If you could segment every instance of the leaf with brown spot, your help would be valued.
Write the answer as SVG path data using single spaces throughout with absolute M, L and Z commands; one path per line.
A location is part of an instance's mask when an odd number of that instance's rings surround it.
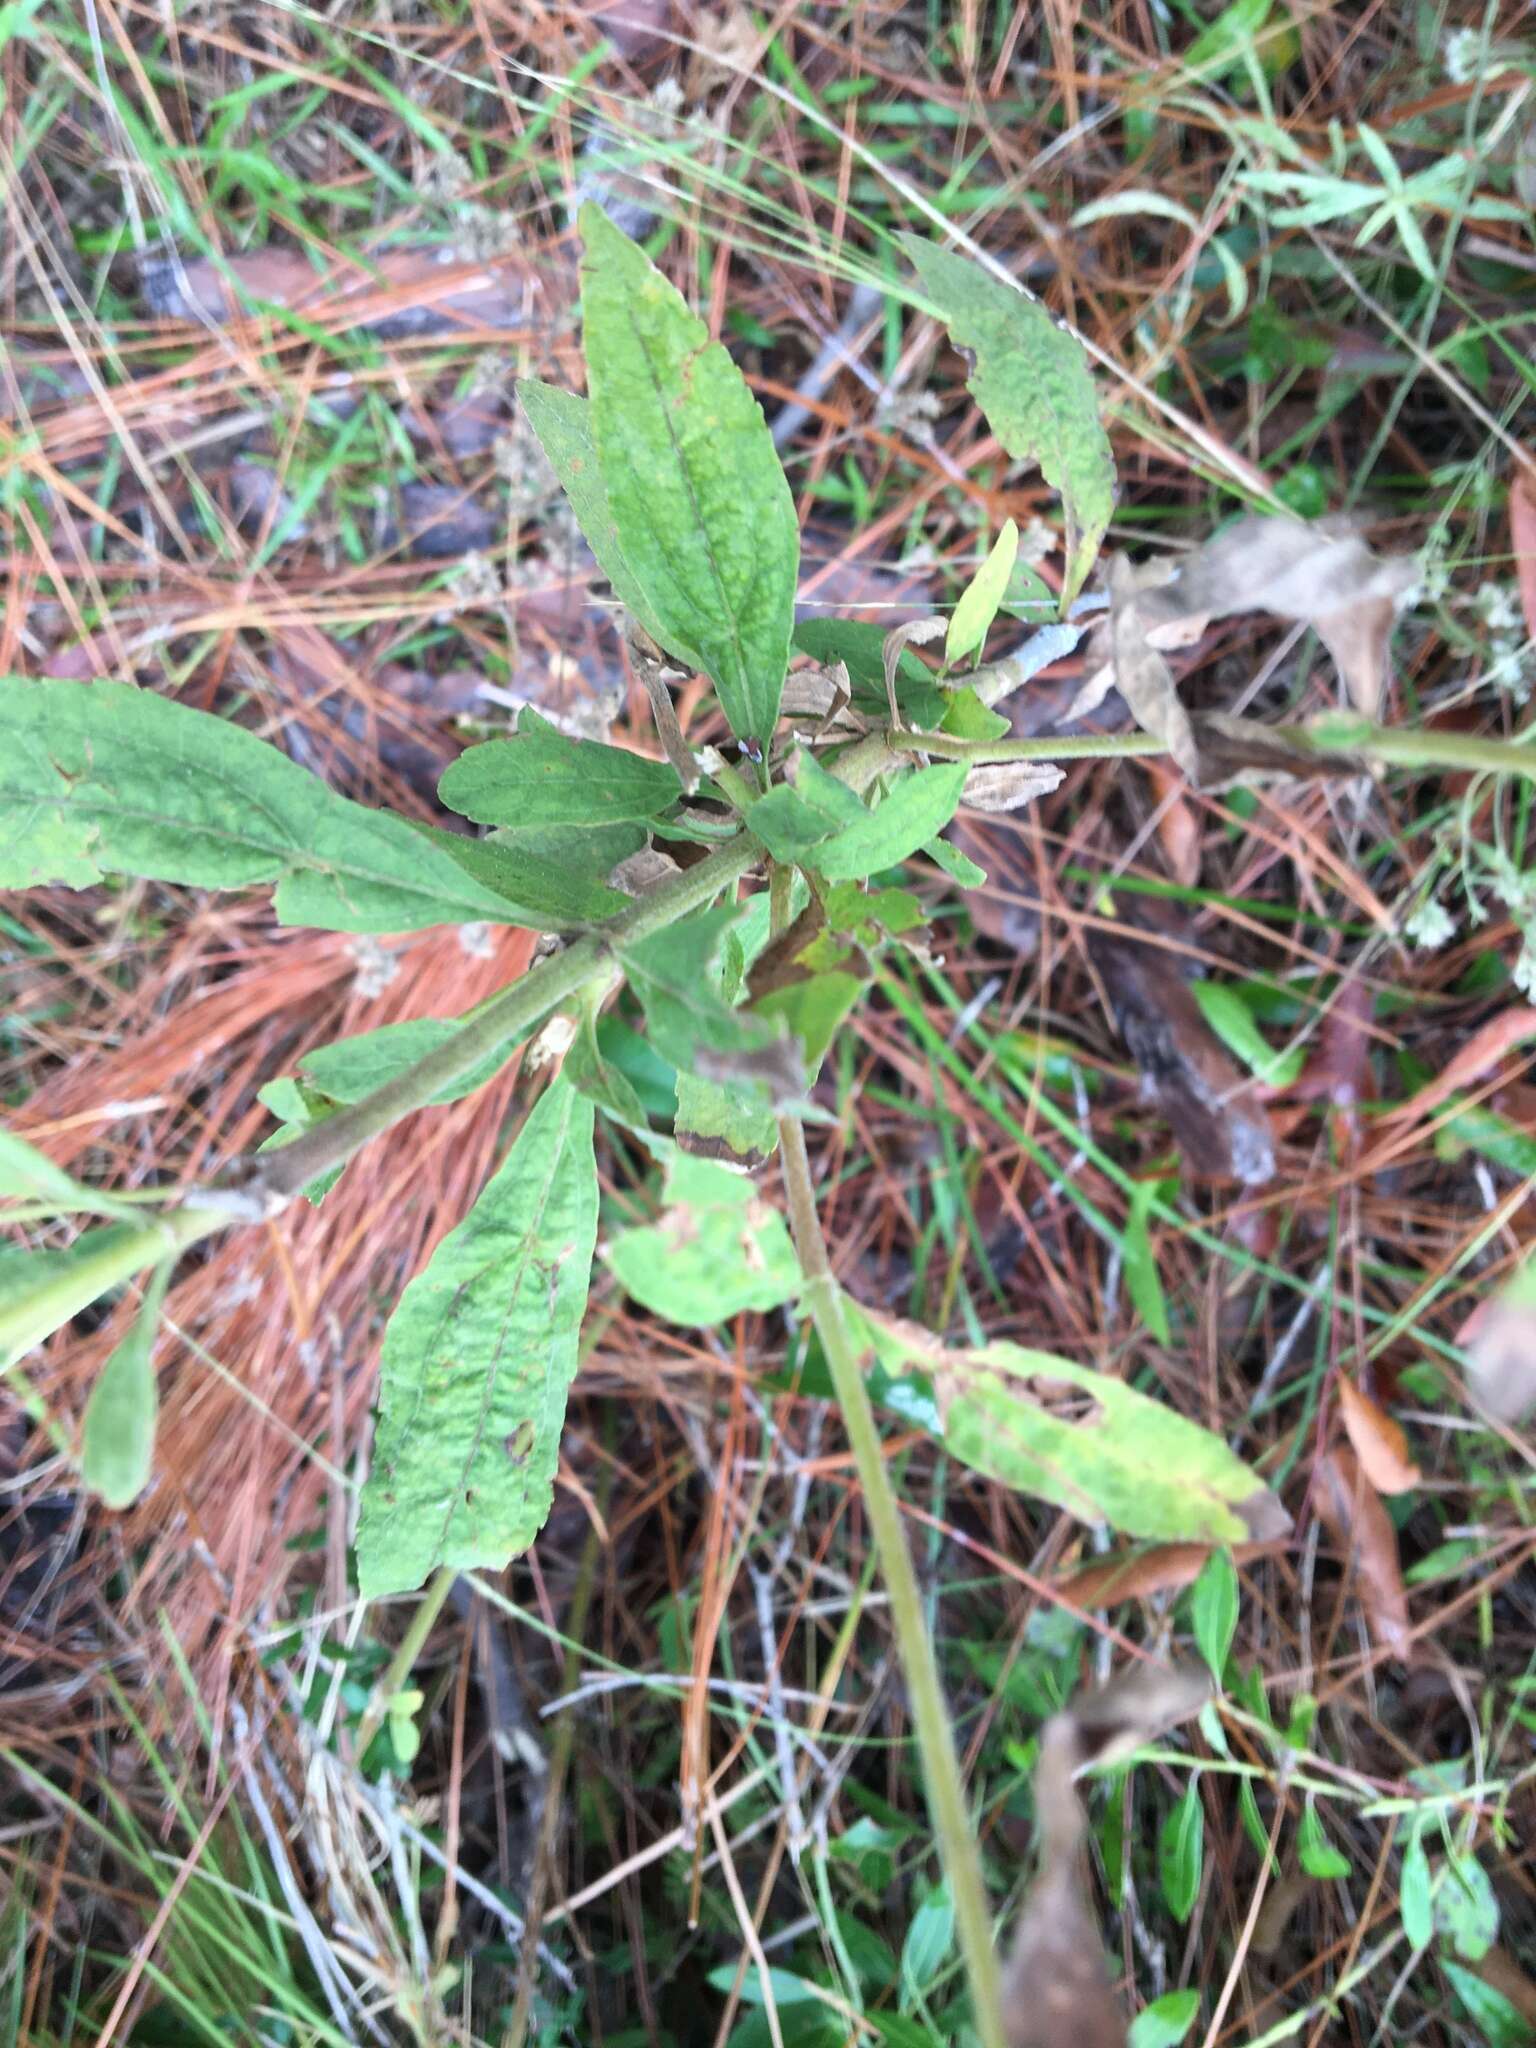
M 1374 1399 L 1360 1390 L 1347 1376 L 1341 1375 L 1337 1383 L 1341 1420 L 1367 1481 L 1381 1494 L 1394 1495 L 1409 1491 L 1423 1481 L 1420 1469 L 1412 1459 L 1404 1430 Z
M 1379 1646 L 1406 1662 L 1411 1655 L 1411 1632 L 1396 1531 L 1376 1491 L 1369 1485 L 1351 1446 L 1341 1443 L 1322 1453 L 1317 1462 L 1314 1499 L 1318 1515 L 1346 1563 L 1371 1634 Z

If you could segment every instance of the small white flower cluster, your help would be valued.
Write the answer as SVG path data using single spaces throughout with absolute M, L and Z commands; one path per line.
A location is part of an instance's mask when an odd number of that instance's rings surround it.
M 1528 701 L 1536 668 L 1536 649 L 1527 632 L 1519 593 L 1513 584 L 1482 583 L 1474 595 L 1472 603 L 1489 636 L 1484 681 L 1508 693 L 1518 704 Z
M 1482 31 L 1471 27 L 1461 27 L 1450 32 L 1446 37 L 1443 49 L 1444 66 L 1447 79 L 1453 86 L 1473 83 L 1484 74 L 1489 58 L 1488 45 Z
M 1404 921 L 1403 935 L 1416 947 L 1423 950 L 1437 950 L 1447 944 L 1455 934 L 1457 928 L 1455 921 L 1440 903 L 1432 899 L 1426 899 L 1417 905 Z

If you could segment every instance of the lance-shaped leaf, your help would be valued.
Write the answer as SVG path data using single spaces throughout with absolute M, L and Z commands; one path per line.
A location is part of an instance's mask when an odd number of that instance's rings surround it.
M 130 1328 L 101 1369 L 86 1408 L 82 1426 L 81 1475 L 85 1485 L 111 1509 L 124 1510 L 140 1496 L 151 1474 L 159 1395 L 152 1359 L 162 1303 L 172 1268 L 167 1263 L 156 1270 Z
M 532 380 L 524 380 L 517 385 L 519 398 L 603 574 L 625 606 L 655 642 L 699 670 L 705 662 L 677 633 L 662 626 L 626 559 L 593 444 L 589 403 L 578 395 Z
M 1017 555 L 1019 536 L 1015 520 L 1007 519 L 985 561 L 956 604 L 946 635 L 945 660 L 950 667 L 981 648 L 1008 590 Z
M 278 919 L 352 933 L 406 931 L 442 923 L 490 920 L 552 929 L 604 914 L 624 901 L 529 855 L 506 853 L 488 881 L 466 864 L 469 844 L 344 798 L 255 735 L 208 713 L 117 683 L 8 679 L 0 683 L 0 888 L 57 882 L 81 889 L 115 872 L 202 888 L 229 889 L 275 883 Z
M 1081 345 L 1038 301 L 958 255 L 906 233 L 899 238 L 918 271 L 924 291 L 942 315 L 956 344 L 972 352 L 976 364 L 967 385 L 1005 451 L 1019 460 L 1036 460 L 1047 482 L 1061 494 L 1067 530 L 1065 582 L 1060 602 L 1063 615 L 1085 581 L 1113 512 L 1116 486 L 1113 454 L 1099 418 L 1097 397 Z
M 916 1371 L 932 1379 L 939 1396 L 945 1445 L 962 1463 L 1022 1493 L 1054 1503 L 1086 1522 L 1104 1522 L 1135 1537 L 1220 1543 L 1268 1539 L 1289 1529 L 1289 1517 L 1274 1494 L 1212 1433 L 1122 1382 L 1054 1355 L 1000 1341 L 973 1349 L 946 1348 L 917 1326 L 857 1311 L 879 1365 L 893 1378 Z
M 807 856 L 808 863 L 829 880 L 859 880 L 893 866 L 925 846 L 953 818 L 967 777 L 965 763 L 941 763 L 905 773 L 873 810 L 866 810 L 860 819 L 846 825 Z
M 358 1538 L 359 1583 L 366 1598 L 413 1589 L 438 1567 L 498 1569 L 533 1541 L 549 1512 L 568 1391 L 577 1367 L 579 1329 L 590 1284 L 598 1201 L 591 1102 L 562 1080 L 554 1081 L 525 1122 L 510 1152 L 463 1222 L 440 1243 L 427 1266 L 407 1287 L 384 1335 L 375 1459 L 363 1495 Z
M 606 825 L 656 817 L 683 793 L 680 778 L 671 766 L 595 740 L 572 740 L 531 709 L 523 710 L 515 735 L 471 746 L 444 772 L 438 787 L 442 802 L 478 823 L 523 828 L 571 825 Z
M 74 1213 L 123 1214 L 132 1213 L 128 1206 L 80 1183 L 41 1152 L 15 1134 L 0 1128 L 0 1200 L 19 1200 L 36 1209 L 59 1215 Z
M 622 554 L 656 621 L 661 645 L 693 649 L 716 685 L 729 724 L 738 738 L 766 741 L 776 721 L 790 645 L 799 554 L 795 506 L 760 408 L 730 356 L 638 248 L 591 202 L 581 209 L 584 345 L 590 389 L 592 437 Z

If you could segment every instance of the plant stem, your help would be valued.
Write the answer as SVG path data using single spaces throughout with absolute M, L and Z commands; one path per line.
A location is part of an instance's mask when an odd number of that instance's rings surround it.
M 181 1207 L 145 1225 L 108 1226 L 80 1240 L 55 1275 L 42 1281 L 0 1314 L 0 1366 L 8 1366 L 99 1297 L 131 1279 L 137 1272 L 173 1257 L 222 1227 L 227 1219 L 209 1210 Z
M 404 1689 L 458 1574 L 454 1567 L 441 1567 L 427 1585 L 415 1607 L 405 1633 L 373 1691 L 358 1727 L 354 1755 L 359 1768 L 387 1713 L 389 1701 Z
M 974 2022 L 984 2048 L 1007 2048 L 1001 2009 L 1000 1979 L 990 1913 L 956 1749 L 933 1646 L 924 1622 L 922 1600 L 862 1370 L 843 1315 L 841 1298 L 817 1215 L 814 1186 L 801 1123 L 786 1116 L 779 1123 L 785 1188 L 794 1242 L 806 1282 L 803 1299 L 821 1341 L 862 1488 L 906 1682 L 923 1768 L 929 1809 L 944 1870 L 952 1890 L 957 1929 L 970 1988 Z

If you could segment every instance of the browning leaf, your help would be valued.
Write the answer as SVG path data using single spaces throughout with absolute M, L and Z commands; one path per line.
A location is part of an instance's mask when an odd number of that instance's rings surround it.
M 1041 1869 L 1021 1914 L 1004 1980 L 1004 2020 L 1009 2048 L 1124 2048 L 1128 2026 L 1110 1985 L 1100 1924 L 1088 1901 L 1081 1866 L 1086 1817 L 1073 1782 L 1086 1767 L 1118 1760 L 1200 1709 L 1211 1693 L 1205 1673 L 1148 1664 L 1132 1668 L 1048 1721 L 1041 1735 L 1034 1785 L 1037 1821 L 1042 1843 Z
M 1468 1387 L 1479 1409 L 1493 1420 L 1512 1425 L 1536 1404 L 1536 1265 L 1528 1264 L 1498 1293 L 1480 1304 L 1459 1331 L 1457 1340 L 1466 1351 Z
M 1157 615 L 1145 609 L 1152 594 L 1143 588 L 1139 574 L 1123 556 L 1113 558 L 1108 577 L 1111 602 L 1110 632 L 1114 681 L 1140 726 L 1165 741 L 1174 760 L 1193 784 L 1202 780 L 1200 757 L 1189 717 L 1178 697 L 1172 671 L 1150 636 Z M 1088 708 L 1080 700 L 1073 710 L 1080 713 Z
M 1317 1511 L 1351 1573 L 1370 1633 L 1380 1646 L 1406 1662 L 1411 1654 L 1410 1622 L 1400 1563 L 1396 1531 L 1376 1491 L 1367 1481 L 1352 1447 L 1337 1443 L 1318 1458 L 1314 1496 Z
M 1064 770 L 1050 763 L 1024 761 L 984 765 L 972 769 L 966 779 L 961 794 L 961 806 L 988 813 L 1004 813 L 1013 811 L 1057 788 L 1064 778 Z
M 1400 1425 L 1369 1396 L 1360 1390 L 1347 1376 L 1341 1375 L 1338 1382 L 1340 1413 L 1344 1428 L 1367 1480 L 1379 1493 L 1391 1495 L 1407 1492 L 1421 1483 L 1422 1475 L 1410 1454 L 1406 1437 Z
M 1234 1178 L 1249 1186 L 1271 1180 L 1275 1170 L 1274 1141 L 1269 1119 L 1251 1081 L 1238 1070 L 1212 1032 L 1179 971 L 1175 956 L 1166 949 L 1093 931 L 1086 936 L 1089 956 L 1104 984 L 1120 1031 L 1141 1072 L 1144 1091 L 1167 1116 L 1189 1168 L 1204 1178 Z

